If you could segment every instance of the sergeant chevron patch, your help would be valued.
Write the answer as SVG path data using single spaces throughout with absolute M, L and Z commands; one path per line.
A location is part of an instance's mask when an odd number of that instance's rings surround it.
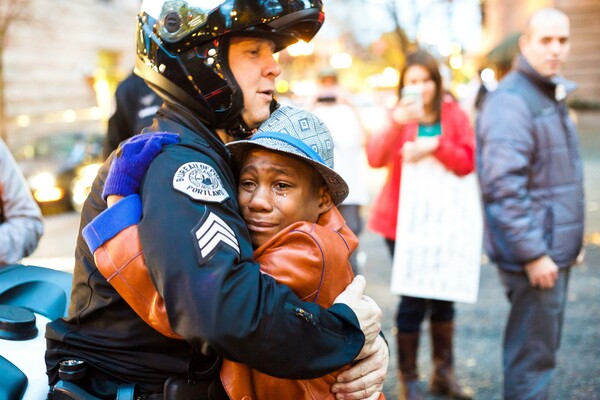
M 230 228 L 228 224 L 215 214 L 210 212 L 208 216 L 203 220 L 195 230 L 195 236 L 202 261 L 206 260 L 221 244 L 229 246 L 239 254 L 240 252 L 238 241 L 234 231 Z

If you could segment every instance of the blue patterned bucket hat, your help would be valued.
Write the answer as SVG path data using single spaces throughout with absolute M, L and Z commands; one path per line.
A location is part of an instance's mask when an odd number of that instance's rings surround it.
M 333 141 L 329 130 L 322 121 L 309 111 L 287 106 L 281 106 L 259 127 L 257 131 L 250 139 L 235 141 L 226 145 L 236 159 L 241 161 L 246 151 L 252 147 L 260 147 L 291 155 L 305 161 L 321 175 L 329 188 L 334 204 L 339 205 L 348 195 L 349 189 L 346 183 L 340 175 L 333 170 L 334 165 L 333 154 Z

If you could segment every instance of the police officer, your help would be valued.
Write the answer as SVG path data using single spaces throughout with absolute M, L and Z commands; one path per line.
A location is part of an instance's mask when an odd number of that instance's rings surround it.
M 320 28 L 324 18 L 321 1 L 203 0 L 146 0 L 142 5 L 137 28 L 137 71 L 165 101 L 149 131 L 180 134 L 180 142 L 169 146 L 152 162 L 141 187 L 143 217 L 139 225 L 142 246 L 153 282 L 162 298 L 173 329 L 186 340 L 174 340 L 158 333 L 137 316 L 96 269 L 93 258 L 80 234 L 78 242 L 69 317 L 48 324 L 46 360 L 50 386 L 58 382 L 60 361 L 73 359 L 84 361 L 87 375 L 76 383 L 98 398 L 114 398 L 124 384 L 136 384 L 138 395 L 148 399 L 207 398 L 226 398 L 218 379 L 217 354 L 280 378 L 305 379 L 320 376 L 356 359 L 365 359 L 339 377 L 349 382 L 332 388 L 353 398 L 378 398 L 387 367 L 388 349 L 379 333 L 381 312 L 375 304 L 362 296 L 361 278 L 356 280 L 329 310 L 300 300 L 286 287 L 259 272 L 259 266 L 252 261 L 252 248 L 246 227 L 238 212 L 235 179 L 224 142 L 248 136 L 275 109 L 274 81 L 281 71 L 272 55 L 299 39 L 310 40 Z M 99 173 L 82 213 L 82 227 L 107 207 L 102 195 L 110 158 Z

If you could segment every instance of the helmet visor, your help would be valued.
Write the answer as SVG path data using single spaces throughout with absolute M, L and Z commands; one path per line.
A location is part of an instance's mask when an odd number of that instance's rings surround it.
M 246 32 L 266 36 L 273 35 L 275 40 L 282 36 L 286 36 L 291 39 L 301 39 L 308 41 L 316 34 L 323 22 L 324 17 L 321 0 L 303 1 L 291 0 L 143 0 L 140 12 L 146 14 L 156 20 L 158 32 L 161 39 L 169 43 L 176 43 L 192 34 L 197 35 L 196 43 L 199 38 L 213 39 L 224 34 L 235 34 L 240 35 Z
M 220 6 L 227 2 L 226 0 L 189 0 L 185 1 L 181 0 L 144 0 L 141 6 L 140 12 L 145 13 L 156 20 L 162 39 L 168 42 L 177 42 L 205 24 L 211 14 Z

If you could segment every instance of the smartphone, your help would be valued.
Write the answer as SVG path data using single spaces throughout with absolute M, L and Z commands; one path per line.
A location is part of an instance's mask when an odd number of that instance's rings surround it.
M 415 103 L 417 104 L 419 108 L 423 109 L 422 88 L 422 86 L 418 85 L 408 85 L 404 87 L 403 88 L 401 94 L 402 94 L 402 98 L 409 97 L 409 98 L 413 98 Z

